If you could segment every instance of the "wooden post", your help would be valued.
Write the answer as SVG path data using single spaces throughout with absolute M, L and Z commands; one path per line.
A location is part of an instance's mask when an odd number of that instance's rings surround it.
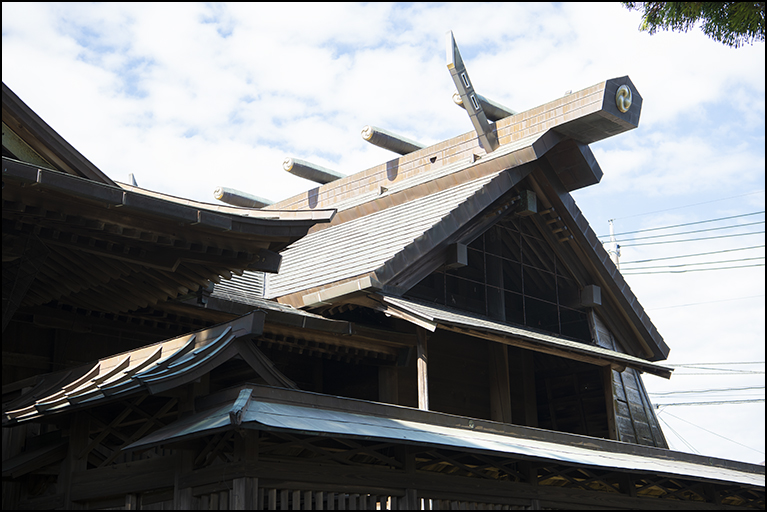
M 488 340 L 489 348 L 489 375 L 491 414 L 491 420 L 507 423 L 512 423 L 511 399 L 508 358 L 506 345 Z
M 129 493 L 125 495 L 125 503 L 124 510 L 138 510 L 138 498 L 137 494 L 133 493 Z
M 195 501 L 191 487 L 180 488 L 180 480 L 183 474 L 187 472 L 191 472 L 194 459 L 194 452 L 187 450 L 182 450 L 176 456 L 176 466 L 174 480 L 174 489 L 173 506 L 175 510 L 191 510 L 195 509 Z
M 300 510 L 301 508 L 301 491 L 299 490 L 294 490 L 292 493 L 292 510 Z
M 428 369 L 427 334 L 426 330 L 417 326 L 417 372 L 418 394 L 418 408 L 422 410 L 429 410 L 428 381 Z
M 537 427 L 537 404 L 534 367 L 534 357 L 532 352 L 516 347 L 507 347 L 508 354 L 511 395 L 511 415 L 515 424 Z
M 378 366 L 379 394 L 379 401 L 384 403 L 399 404 L 398 381 L 398 368 L 395 366 Z
M 412 488 L 405 489 L 405 494 L 404 498 L 400 501 L 398 509 L 402 510 L 420 510 L 420 505 L 418 502 L 417 490 Z
M 71 501 L 72 481 L 72 476 L 75 472 L 79 472 L 87 470 L 87 465 L 88 453 L 86 453 L 80 458 L 77 457 L 89 445 L 89 431 L 90 423 L 88 415 L 84 412 L 74 413 L 70 421 L 69 444 L 69 449 L 62 468 L 59 478 L 63 480 L 64 506 L 68 509 L 79 509 L 84 508 L 79 504 Z
M 606 413 L 608 426 L 609 438 L 615 440 L 619 440 L 616 423 L 616 408 L 613 384 L 613 370 L 611 366 L 606 366 L 602 368 L 603 385 L 606 404 Z
M 233 479 L 232 500 L 232 509 L 237 510 L 250 510 L 257 509 L 258 485 L 258 479 L 253 477 L 242 477 Z
M 23 451 L 26 442 L 27 424 L 2 429 L 2 460 L 5 461 L 17 455 Z M 10 510 L 16 508 L 21 495 L 21 483 L 17 482 L 4 482 L 2 484 L 2 510 Z M 31 388 L 23 388 L 22 393 L 28 392 Z

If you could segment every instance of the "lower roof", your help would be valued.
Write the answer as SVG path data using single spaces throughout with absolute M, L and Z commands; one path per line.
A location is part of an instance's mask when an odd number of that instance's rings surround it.
M 381 294 L 382 307 L 387 313 L 415 323 L 432 331 L 438 327 L 455 330 L 476 336 L 486 338 L 536 351 L 551 353 L 564 357 L 582 360 L 594 364 L 615 366 L 619 369 L 628 367 L 670 379 L 673 369 L 650 361 L 597 346 L 534 330 L 528 327 L 518 326 L 492 320 L 482 316 L 461 311 L 437 304 L 426 304 L 415 300 Z
M 206 410 L 172 423 L 129 445 L 126 450 L 137 450 L 210 434 L 235 427 L 259 430 L 291 431 L 297 433 L 384 440 L 416 445 L 429 445 L 529 459 L 554 461 L 565 464 L 582 465 L 620 470 L 764 487 L 765 483 L 764 467 L 665 450 L 528 427 L 522 427 L 406 407 L 290 390 L 247 385 L 204 398 L 198 409 L 208 406 Z

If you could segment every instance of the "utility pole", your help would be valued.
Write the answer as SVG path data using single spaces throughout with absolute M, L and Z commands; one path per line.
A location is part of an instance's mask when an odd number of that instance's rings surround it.
M 614 219 L 609 219 L 610 240 L 607 251 L 619 271 L 620 269 L 619 259 L 620 255 L 620 248 L 619 244 L 617 244 L 614 233 L 614 227 L 613 223 Z

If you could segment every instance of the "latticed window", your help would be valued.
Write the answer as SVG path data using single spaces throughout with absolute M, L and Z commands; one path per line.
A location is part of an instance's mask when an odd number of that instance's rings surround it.
M 580 306 L 578 286 L 529 217 L 507 217 L 494 225 L 469 245 L 467 250 L 468 265 L 457 269 L 435 271 L 420 282 L 407 293 L 407 297 L 475 313 L 508 323 L 521 325 L 587 342 L 591 341 L 585 308 Z

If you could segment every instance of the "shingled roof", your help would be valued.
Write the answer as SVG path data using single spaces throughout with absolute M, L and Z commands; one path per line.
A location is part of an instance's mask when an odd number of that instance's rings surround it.
M 606 81 L 538 107 L 497 121 L 494 126 L 501 146 L 489 154 L 481 147 L 474 131 L 324 185 L 265 208 L 310 211 L 320 208 L 338 208 L 338 213 L 331 223 L 312 228 L 306 237 L 285 249 L 280 274 L 265 277 L 265 296 L 298 307 L 325 305 L 354 290 L 379 289 L 399 296 L 449 259 L 449 248 L 456 243 L 467 243 L 509 212 L 509 208 L 521 188 L 535 190 L 541 210 L 545 208 L 557 221 L 562 242 L 554 249 L 575 261 L 588 281 L 603 288 L 604 307 L 614 319 L 610 327 L 630 340 L 632 353 L 655 361 L 666 358 L 668 347 L 605 252 L 569 192 L 598 183 L 603 173 L 587 144 L 637 127 L 643 99 L 627 76 Z M 632 89 L 633 101 L 627 112 L 621 112 L 616 105 L 616 91 L 624 85 Z

